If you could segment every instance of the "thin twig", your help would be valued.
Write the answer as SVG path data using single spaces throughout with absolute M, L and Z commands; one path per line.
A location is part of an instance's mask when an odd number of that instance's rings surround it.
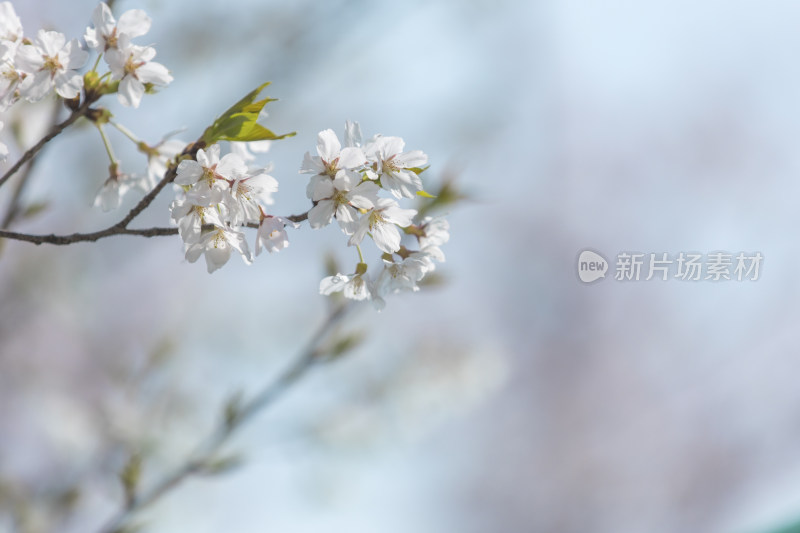
M 305 348 L 294 361 L 278 378 L 267 385 L 247 402 L 240 406 L 235 417 L 223 419 L 194 454 L 172 472 L 153 485 L 149 490 L 131 499 L 105 526 L 100 529 L 100 533 L 111 533 L 120 530 L 134 515 L 155 502 L 178 486 L 189 477 L 201 472 L 233 434 L 242 428 L 256 415 L 275 402 L 311 369 L 324 352 L 320 346 L 334 327 L 346 314 L 353 304 L 344 303 L 337 307 L 310 339 Z

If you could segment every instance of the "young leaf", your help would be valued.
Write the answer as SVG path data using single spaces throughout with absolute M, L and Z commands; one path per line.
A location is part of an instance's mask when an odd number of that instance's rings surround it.
M 222 140 L 241 142 L 247 142 L 265 140 L 277 140 L 295 135 L 295 132 L 279 135 L 257 123 L 257 119 L 266 104 L 277 99 L 267 98 L 256 100 L 259 94 L 271 82 L 265 82 L 228 109 L 209 127 L 205 131 L 202 138 L 206 145 L 210 145 Z

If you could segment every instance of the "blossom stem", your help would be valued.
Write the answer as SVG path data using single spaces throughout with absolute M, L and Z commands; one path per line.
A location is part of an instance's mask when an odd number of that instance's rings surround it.
M 99 54 L 91 70 L 91 72 L 96 72 L 100 62 L 103 54 Z
M 364 261 L 360 245 L 356 245 L 357 253 L 358 251 L 359 261 L 360 263 L 364 263 Z
M 100 134 L 103 141 L 104 146 L 111 163 L 114 166 L 118 165 L 118 161 L 114 155 L 112 147 L 108 138 L 103 128 L 102 124 L 96 123 L 95 124 Z
M 139 145 L 141 141 L 136 136 L 133 132 L 126 127 L 122 125 L 111 119 L 108 120 L 109 124 L 110 124 L 137 145 Z

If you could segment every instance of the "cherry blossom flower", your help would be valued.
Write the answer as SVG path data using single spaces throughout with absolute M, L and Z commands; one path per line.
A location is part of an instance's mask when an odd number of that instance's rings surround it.
M 110 171 L 110 175 L 98 192 L 94 201 L 94 206 L 99 207 L 104 211 L 110 211 L 119 208 L 122 198 L 131 190 L 137 188 L 143 192 L 147 191 L 146 177 L 122 173 L 117 170 L 116 164 L 112 164 Z
M 440 262 L 445 262 L 445 257 L 440 247 L 449 240 L 450 236 L 449 229 L 449 222 L 442 216 L 436 217 L 426 217 L 419 226 L 423 234 L 418 237 L 420 248 L 419 254 L 424 254 L 431 262 L 430 270 L 434 270 L 434 265 L 433 261 Z
M 329 276 L 321 280 L 319 289 L 321 295 L 329 295 L 335 292 L 342 292 L 346 298 L 359 301 L 372 298 L 372 283 L 366 273 L 366 267 L 360 272 L 350 275 L 337 274 L 333 276 Z
M 206 224 L 213 224 L 217 226 L 224 226 L 223 222 L 216 204 L 207 204 L 206 199 L 194 193 L 190 192 L 179 199 L 173 202 L 171 206 L 171 217 L 178 225 L 180 235 L 185 244 L 192 244 L 200 241 L 202 234 L 202 227 Z
M 258 222 L 261 217 L 261 205 L 271 205 L 274 201 L 271 195 L 278 190 L 278 183 L 276 179 L 267 173 L 268 168 L 258 170 L 251 174 L 237 178 L 230 186 L 229 194 L 223 196 L 223 203 L 229 208 L 231 224 L 240 225 L 246 222 Z M 235 157 L 235 154 L 228 154 Z
M 15 11 L 11 2 L 6 1 L 0 3 L 0 41 L 5 41 L 11 43 L 18 43 L 22 41 L 23 35 L 23 28 L 20 20 Z
M 300 173 L 308 173 L 331 179 L 335 178 L 338 172 L 345 169 L 356 169 L 365 165 L 367 161 L 363 151 L 357 147 L 349 147 L 341 148 L 341 144 L 333 130 L 328 129 L 318 133 L 317 156 L 312 156 L 309 152 L 305 154 Z M 307 190 L 307 196 L 312 199 L 315 189 L 320 183 L 324 183 L 324 179 L 312 179 Z
M 214 229 L 203 234 L 199 241 L 187 246 L 185 257 L 190 263 L 194 263 L 201 255 L 205 256 L 208 272 L 212 273 L 226 264 L 230 258 L 233 249 L 238 251 L 247 265 L 252 263 L 252 257 L 244 234 L 229 228 L 215 227 Z
M 166 137 L 153 146 L 148 148 L 147 153 L 148 160 L 147 169 L 147 177 L 150 188 L 154 187 L 163 177 L 167 170 L 167 164 L 176 156 L 182 152 L 187 143 L 177 139 L 169 139 Z
M 315 188 L 313 200 L 318 203 L 309 212 L 308 219 L 312 228 L 318 228 L 328 225 L 335 215 L 341 227 L 346 234 L 352 234 L 354 230 L 353 226 L 358 216 L 358 209 L 370 209 L 377 203 L 379 188 L 373 181 L 361 181 L 361 175 L 351 171 L 340 172 L 334 180 L 326 180 L 322 182 Z
M 292 222 L 282 217 L 266 215 L 262 220 L 257 231 L 256 242 L 256 256 L 260 255 L 262 248 L 271 253 L 280 251 L 289 245 L 288 235 L 285 229 L 287 225 L 297 226 Z
M 19 70 L 14 63 L 17 47 L 16 43 L 0 41 L 0 111 L 5 111 L 20 98 L 19 86 L 27 74 Z
M 422 182 L 418 175 L 411 169 L 421 167 L 427 163 L 428 158 L 422 151 L 418 150 L 407 152 L 402 152 L 405 144 L 402 138 L 396 137 L 377 137 L 366 149 L 367 157 L 375 162 L 376 170 L 382 187 L 390 192 L 397 198 L 413 198 L 417 191 L 422 190 Z
M 114 79 L 120 80 L 118 91 L 118 99 L 123 105 L 136 108 L 140 103 L 145 91 L 145 84 L 164 86 L 168 85 L 173 79 L 166 67 L 160 63 L 152 61 L 156 54 L 155 48 L 145 47 L 130 44 L 128 36 L 124 34 L 119 37 L 118 48 L 111 48 L 107 50 L 105 56 Z
M 389 294 L 407 290 L 416 291 L 420 290 L 417 284 L 429 270 L 428 263 L 420 257 L 410 256 L 399 262 L 394 262 L 384 261 L 384 267 L 376 281 L 376 291 L 379 296 L 383 297 Z
M 411 225 L 413 217 L 418 212 L 413 209 L 403 209 L 393 200 L 386 198 L 379 198 L 375 207 L 369 211 L 356 222 L 354 232 L 349 241 L 349 245 L 358 245 L 369 231 L 377 247 L 387 253 L 392 253 L 400 249 L 401 236 L 397 226 L 405 227 Z
M 16 56 L 16 65 L 22 72 L 31 73 L 20 83 L 20 91 L 30 101 L 37 101 L 42 98 L 54 87 L 57 94 L 64 98 L 69 99 L 76 98 L 83 86 L 83 77 L 76 72 L 86 61 L 89 53 L 81 49 L 78 41 L 74 39 L 68 42 L 62 33 L 51 31 L 39 30 L 31 44 L 24 44 L 19 47 Z
M 120 37 L 124 34 L 128 39 L 144 35 L 150 30 L 151 20 L 144 11 L 137 9 L 127 11 L 121 15 L 117 23 L 106 3 L 102 2 L 96 6 L 92 16 L 92 27 L 86 29 L 84 36 L 87 45 L 101 54 L 110 49 L 118 49 Z
M 231 182 L 247 174 L 247 166 L 238 155 L 230 153 L 220 159 L 220 147 L 217 143 L 205 149 L 199 149 L 196 155 L 196 160 L 184 160 L 179 163 L 174 182 L 179 185 L 192 186 L 194 190 L 200 194 L 206 195 L 217 203 L 221 198 L 220 192 L 228 190 Z

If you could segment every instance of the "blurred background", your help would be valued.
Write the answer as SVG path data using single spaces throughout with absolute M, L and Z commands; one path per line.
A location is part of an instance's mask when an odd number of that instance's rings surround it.
M 382 314 L 364 306 L 344 327 L 367 334 L 367 341 L 346 358 L 319 369 L 238 436 L 227 450 L 242 457 L 242 466 L 222 476 L 191 480 L 140 517 L 146 531 L 549 532 L 788 532 L 800 517 L 800 411 L 796 247 L 800 122 L 800 6 L 793 1 L 582 1 L 286 2 L 245 0 L 211 3 L 119 0 L 114 13 L 141 7 L 154 19 L 150 33 L 137 41 L 154 44 L 176 81 L 133 111 L 107 100 L 117 119 L 151 143 L 179 127 L 186 141 L 196 138 L 215 116 L 263 81 L 271 80 L 268 127 L 298 136 L 274 143 L 266 156 L 281 184 L 274 211 L 284 215 L 308 209 L 300 163 L 322 128 L 342 132 L 345 120 L 359 120 L 364 134 L 398 135 L 430 157 L 429 183 L 450 177 L 470 199 L 452 207 L 443 285 L 391 299 Z M 144 454 L 144 484 L 183 457 L 216 421 L 223 401 L 237 392 L 253 392 L 283 368 L 326 314 L 326 301 L 316 293 L 328 250 L 347 266 L 353 259 L 337 229 L 311 232 L 307 226 L 290 234 L 291 247 L 247 267 L 237 259 L 210 277 L 202 264 L 186 264 L 178 238 L 115 238 L 61 248 L 6 242 L 0 257 L 0 531 L 93 531 L 119 506 L 123 495 L 116 476 L 133 450 Z M 45 150 L 23 195 L 24 205 L 47 203 L 46 210 L 13 226 L 18 232 L 67 233 L 107 227 L 121 216 L 90 208 L 108 167 L 96 130 L 74 128 Z M 589 246 L 612 260 L 618 252 L 762 252 L 764 262 L 757 282 L 578 282 L 576 254 Z M 96 3 L 28 0 L 14 3 L 28 35 L 46 26 L 80 38 Z M 172 193 L 166 191 L 136 222 L 138 227 L 166 226 Z M 21 109 L 31 143 L 51 103 Z M 143 160 L 117 135 L 114 147 L 129 170 L 144 169 Z M 132 195 L 120 207 L 125 212 L 139 199 Z

